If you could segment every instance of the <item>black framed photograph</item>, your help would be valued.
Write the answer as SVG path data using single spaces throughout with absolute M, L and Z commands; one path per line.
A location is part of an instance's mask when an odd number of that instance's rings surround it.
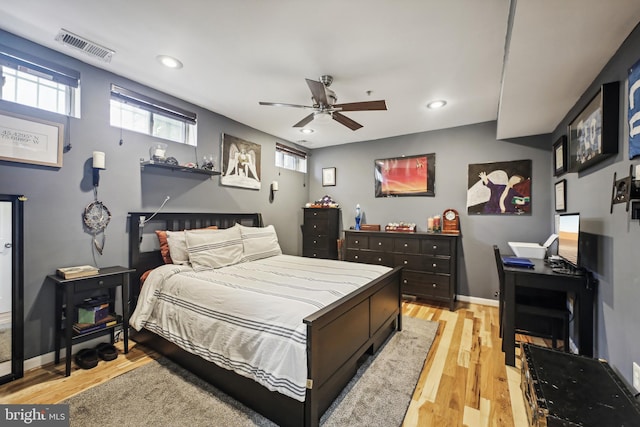
M 618 153 L 618 128 L 619 106 L 619 82 L 612 82 L 603 85 L 595 96 L 569 125 L 568 131 L 569 159 L 569 171 L 574 172 L 582 171 L 600 162 L 613 155 Z
M 564 179 L 555 184 L 555 210 L 558 212 L 562 212 L 566 211 L 566 182 L 568 182 Z
M 382 159 L 374 160 L 375 197 L 431 196 L 435 196 L 435 153 L 425 154 Z
M 563 174 L 567 171 L 567 137 L 564 135 L 555 142 L 553 146 L 554 160 L 554 176 L 559 176 Z
M 335 186 L 336 184 L 336 168 L 334 167 L 331 167 L 327 168 L 323 168 L 322 171 L 322 186 Z

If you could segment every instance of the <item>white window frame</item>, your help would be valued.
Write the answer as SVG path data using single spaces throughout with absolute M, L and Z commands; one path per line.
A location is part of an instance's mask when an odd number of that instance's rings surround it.
M 183 109 L 116 85 L 112 83 L 110 103 L 110 122 L 111 126 L 149 135 L 160 139 L 197 146 L 197 118 L 195 113 Z M 161 124 L 167 125 L 177 131 L 177 136 L 175 132 L 163 133 Z
M 76 71 L 0 44 L 0 99 L 19 104 L 76 118 L 80 118 L 80 73 Z
M 308 154 L 303 151 L 280 143 L 276 143 L 275 160 L 275 166 L 290 170 L 296 171 L 302 173 L 307 173 L 307 160 Z

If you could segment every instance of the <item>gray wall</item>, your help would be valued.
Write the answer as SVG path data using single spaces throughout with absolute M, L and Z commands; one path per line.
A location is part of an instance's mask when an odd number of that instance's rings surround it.
M 59 115 L 40 112 L 5 102 L 0 102 L 0 108 L 65 124 L 67 142 L 71 141 L 72 149 L 64 155 L 62 169 L 0 161 L 0 194 L 25 194 L 28 198 L 25 207 L 25 357 L 29 358 L 53 351 L 54 287 L 44 279 L 59 267 L 93 263 L 91 236 L 84 231 L 81 218 L 85 206 L 93 200 L 91 173 L 91 159 L 93 150 L 106 152 L 106 169 L 100 173 L 99 197 L 111 211 L 112 219 L 106 230 L 106 243 L 103 256 L 96 255 L 97 266 L 128 265 L 127 226 L 127 211 L 155 211 L 168 195 L 171 199 L 163 211 L 185 212 L 194 211 L 242 212 L 262 212 L 265 223 L 275 225 L 284 253 L 299 254 L 301 250 L 301 208 L 307 200 L 306 176 L 300 173 L 277 169 L 274 165 L 276 138 L 201 108 L 167 96 L 4 32 L 0 31 L 2 42 L 24 51 L 81 71 L 81 119 L 69 119 Z M 149 159 L 149 147 L 159 140 L 143 135 L 126 131 L 122 132 L 123 144 L 119 145 L 121 130 L 109 126 L 109 103 L 111 82 L 145 93 L 198 113 L 198 156 L 214 154 L 219 160 L 221 134 L 225 133 L 260 144 L 262 151 L 262 187 L 260 191 L 220 186 L 219 177 L 207 179 L 192 174 L 140 172 L 139 158 Z M 168 154 L 183 162 L 196 161 L 194 147 L 169 142 Z M 273 202 L 269 203 L 269 183 L 278 179 L 280 189 Z
M 602 84 L 617 80 L 620 84 L 619 154 L 580 173 L 570 173 L 558 178 L 567 179 L 567 210 L 581 213 L 581 231 L 588 233 L 592 249 L 587 254 L 586 267 L 593 271 L 599 282 L 596 318 L 597 330 L 595 355 L 605 359 L 631 383 L 632 379 L 632 362 L 640 363 L 640 344 L 638 328 L 640 324 L 640 274 L 638 253 L 640 237 L 639 220 L 632 220 L 630 212 L 626 212 L 624 204 L 614 205 L 612 214 L 610 210 L 613 176 L 617 172 L 617 179 L 628 176 L 630 164 L 640 164 L 640 157 L 629 161 L 629 129 L 627 120 L 628 102 L 628 69 L 640 59 L 640 26 L 636 28 L 577 103 L 560 122 L 553 134 L 553 140 L 567 134 L 567 126 L 597 92 Z
M 390 222 L 412 222 L 417 224 L 418 230 L 425 231 L 428 216 L 441 215 L 446 208 L 454 208 L 459 212 L 462 234 L 460 252 L 459 281 L 459 294 L 474 297 L 493 299 L 498 288 L 497 275 L 492 245 L 497 243 L 503 253 L 510 252 L 507 241 L 543 242 L 551 233 L 552 225 L 548 217 L 553 205 L 548 190 L 551 184 L 551 156 L 549 135 L 506 141 L 496 140 L 496 122 L 489 122 L 480 124 L 364 142 L 316 149 L 312 153 L 310 170 L 311 176 L 310 199 L 315 200 L 328 193 L 341 206 L 343 229 L 355 225 L 355 206 L 359 202 L 367 223 L 384 225 Z M 532 214 L 524 216 L 478 215 L 467 216 L 466 201 L 469 164 L 521 160 L 532 159 Z M 435 197 L 414 197 L 376 198 L 374 191 L 374 159 L 429 153 L 436 153 Z M 321 172 L 324 167 L 336 167 L 336 187 L 321 187 Z

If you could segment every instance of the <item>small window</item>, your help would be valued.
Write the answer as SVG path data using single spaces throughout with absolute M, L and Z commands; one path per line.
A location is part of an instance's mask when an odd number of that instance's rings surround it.
M 112 84 L 110 106 L 110 122 L 111 126 L 117 127 L 153 136 L 159 138 L 195 146 L 197 145 L 196 120 L 196 113 L 191 112 Z
M 74 117 L 80 117 L 79 72 L 32 56 L 0 44 L 0 99 L 40 109 Z
M 280 167 L 291 170 L 297 171 L 303 173 L 307 173 L 307 152 L 302 151 L 276 142 L 275 163 L 276 167 Z

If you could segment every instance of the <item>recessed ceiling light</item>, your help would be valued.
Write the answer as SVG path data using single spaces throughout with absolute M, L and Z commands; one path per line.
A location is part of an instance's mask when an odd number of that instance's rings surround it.
M 182 62 L 175 58 L 167 55 L 158 55 L 156 58 L 161 64 L 169 68 L 178 69 L 182 68 L 183 66 Z
M 314 129 L 306 128 L 304 128 L 299 131 L 305 134 L 310 134 L 314 132 Z
M 438 109 L 443 107 L 448 103 L 444 100 L 435 100 L 437 101 L 433 101 L 427 104 L 427 108 L 432 109 Z

